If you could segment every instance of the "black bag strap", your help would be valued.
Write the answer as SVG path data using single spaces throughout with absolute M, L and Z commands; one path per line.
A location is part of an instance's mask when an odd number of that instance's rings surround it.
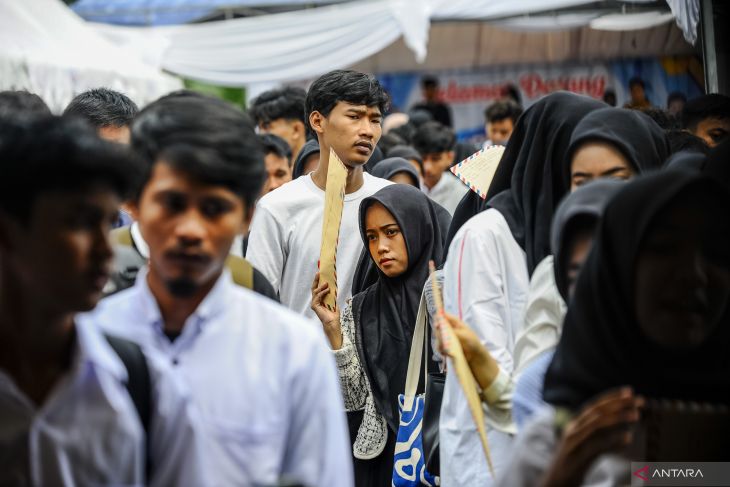
M 134 404 L 145 433 L 145 453 L 147 478 L 150 478 L 151 469 L 149 432 L 151 415 L 151 380 L 146 358 L 138 345 L 130 341 L 109 335 L 105 335 L 108 342 L 122 361 L 127 371 L 128 379 L 125 386 Z

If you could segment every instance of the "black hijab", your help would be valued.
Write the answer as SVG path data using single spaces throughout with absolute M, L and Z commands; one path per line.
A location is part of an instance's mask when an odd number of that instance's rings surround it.
M 668 138 L 665 131 L 653 120 L 648 116 L 640 111 L 609 107 L 594 111 L 585 116 L 576 126 L 571 136 L 567 159 L 569 164 L 572 159 L 573 155 L 585 142 L 600 141 L 606 142 L 617 148 L 629 161 L 636 172 L 643 172 L 661 167 L 669 156 L 671 152 Z
M 352 303 L 356 329 L 356 347 L 370 383 L 376 408 L 385 418 L 392 431 L 397 431 L 399 422 L 397 397 L 404 389 L 412 337 L 423 287 L 429 275 L 429 260 L 434 260 L 438 266 L 443 252 L 440 231 L 436 221 L 436 215 L 431 200 L 419 190 L 409 185 L 394 184 L 386 187 L 361 202 L 359 216 L 361 235 L 366 249 L 368 245 L 365 229 L 365 220 L 367 209 L 376 202 L 380 203 L 392 214 L 399 226 L 406 243 L 408 258 L 408 267 L 403 275 L 389 279 L 378 269 L 378 280 L 366 290 L 354 296 Z
M 568 191 L 568 181 L 566 156 L 571 134 L 576 125 L 587 113 L 606 106 L 604 102 L 566 92 L 556 92 L 542 98 L 526 110 L 518 119 L 486 196 L 484 200 L 471 191 L 467 192 L 455 211 L 447 239 L 447 246 L 451 243 L 455 234 L 467 220 L 489 207 L 499 209 L 506 218 L 516 240 L 527 253 L 528 269 L 531 275 L 534 268 L 549 252 L 549 227 L 552 215 L 559 200 Z
M 730 405 L 730 307 L 726 309 L 722 321 L 707 340 L 690 350 L 674 351 L 653 343 L 641 330 L 636 320 L 634 283 L 636 263 L 641 244 L 657 215 L 673 201 L 696 198 L 699 193 L 708 197 L 713 205 L 730 212 L 730 193 L 713 180 L 681 171 L 665 171 L 627 183 L 608 204 L 600 221 L 592 249 L 582 269 L 564 322 L 563 333 L 545 378 L 544 397 L 547 402 L 576 411 L 598 394 L 616 387 L 630 385 L 638 393 L 651 398 L 718 402 Z
M 401 157 L 389 157 L 384 159 L 372 170 L 371 174 L 374 176 L 385 179 L 389 179 L 396 174 L 403 172 L 411 176 L 415 187 L 420 187 L 420 179 L 417 172 L 411 163 Z
M 306 159 L 310 156 L 315 153 L 319 153 L 320 149 L 318 144 L 318 140 L 314 139 L 309 139 L 304 145 L 301 150 L 296 159 L 293 167 L 292 178 L 296 179 L 304 174 L 304 167 Z
M 564 300 L 568 302 L 568 279 L 567 270 L 574 233 L 578 228 L 595 227 L 599 220 L 608 201 L 626 183 L 613 179 L 600 179 L 580 187 L 565 197 L 558 207 L 553 218 L 551 230 L 551 249 L 554 256 L 554 272 L 557 288 Z

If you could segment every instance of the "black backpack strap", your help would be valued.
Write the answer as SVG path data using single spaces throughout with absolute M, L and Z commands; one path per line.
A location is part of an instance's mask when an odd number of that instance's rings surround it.
M 130 341 L 109 335 L 105 335 L 108 342 L 122 361 L 127 371 L 128 379 L 125 386 L 133 402 L 144 430 L 145 436 L 146 468 L 147 476 L 149 480 L 151 471 L 149 432 L 151 415 L 151 380 L 146 358 L 138 345 Z

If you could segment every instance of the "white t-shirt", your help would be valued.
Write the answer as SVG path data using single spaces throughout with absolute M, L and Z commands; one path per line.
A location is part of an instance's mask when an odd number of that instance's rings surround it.
M 311 286 L 318 267 L 320 252 L 325 192 L 316 186 L 310 174 L 300 177 L 265 195 L 257 203 L 249 239 L 246 259 L 265 276 L 279 294 L 281 304 L 297 312 L 310 317 L 316 317 L 311 308 Z M 359 229 L 358 214 L 361 201 L 392 182 L 364 173 L 364 185 L 357 191 L 345 196 L 337 253 L 338 306 L 343 309 L 346 299 L 350 297 L 353 277 L 363 245 Z
M 468 189 L 469 188 L 456 177 L 447 170 L 441 177 L 434 187 L 430 189 L 423 184 L 421 190 L 434 201 L 442 206 L 453 216 L 455 210 L 461 200 Z

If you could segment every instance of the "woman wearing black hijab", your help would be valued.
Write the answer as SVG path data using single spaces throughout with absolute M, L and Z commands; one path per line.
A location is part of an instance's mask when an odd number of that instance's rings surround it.
M 525 194 L 531 191 L 535 191 L 542 178 L 539 168 L 546 167 L 546 175 L 550 176 L 552 168 L 560 169 L 566 159 L 566 152 L 572 132 L 579 121 L 589 112 L 608 105 L 596 100 L 566 92 L 556 92 L 542 98 L 527 109 L 519 118 L 507 145 L 494 178 L 484 200 L 471 191 L 467 192 L 455 211 L 447 238 L 447 252 L 456 233 L 470 218 L 486 209 L 494 196 L 512 188 Z M 529 216 L 530 220 L 544 220 L 544 212 L 548 213 L 547 224 L 549 228 L 550 216 L 560 198 L 567 190 L 561 183 L 549 188 L 556 193 L 550 201 L 544 201 L 551 206 L 544 207 L 535 218 Z M 545 179 L 544 184 L 548 188 L 552 184 Z M 530 171 L 531 167 L 539 170 Z M 546 238 L 549 230 L 545 231 Z
M 549 253 L 549 228 L 554 210 L 562 196 L 568 192 L 568 164 L 566 157 L 571 132 L 580 119 L 588 113 L 606 105 L 590 98 L 560 91 L 542 99 L 520 116 L 489 191 L 503 190 L 487 202 L 491 208 L 471 218 L 455 235 L 444 268 L 444 303 L 447 311 L 471 326 L 507 375 L 512 375 L 514 368 L 513 352 L 516 339 L 524 324 L 524 311 L 528 296 L 530 275 L 537 264 Z M 442 458 L 452 458 L 440 466 L 443 485 L 490 485 L 493 481 L 484 458 L 480 453 L 480 443 L 467 402 L 455 377 L 447 374 L 440 420 L 440 449 Z M 511 447 L 512 438 L 507 432 L 490 429 L 488 433 L 494 467 L 497 472 L 506 460 Z
M 355 296 L 340 314 L 329 311 L 322 302 L 328 291 L 327 284 L 319 285 L 318 275 L 312 287 L 312 308 L 320 319 L 334 351 L 339 371 L 347 412 L 364 411 L 354 439 L 355 474 L 357 486 L 378 486 L 391 485 L 395 439 L 399 424 L 398 395 L 404 392 L 410 348 L 423 286 L 429 275 L 429 259 L 439 264 L 443 252 L 442 240 L 433 205 L 427 196 L 414 187 L 396 184 L 384 188 L 362 202 L 360 208 L 360 228 L 363 241 L 377 267 L 378 279 L 374 284 Z
M 629 460 L 609 454 L 621 454 L 633 439 L 629 430 L 639 419 L 647 400 L 661 399 L 730 405 L 730 274 L 730 221 L 726 217 L 730 207 L 730 191 L 711 179 L 675 171 L 667 171 L 628 183 L 607 206 L 588 258 L 581 271 L 565 322 L 563 334 L 545 379 L 544 399 L 557 408 L 540 415 L 520 436 L 510 468 L 505 472 L 503 485 L 576 485 L 600 479 L 613 486 L 629 483 Z M 555 426 L 564 423 L 562 438 L 557 436 Z M 686 440 L 678 436 L 668 442 L 681 445 Z M 730 449 L 722 449 L 718 453 L 727 461 Z M 576 415 L 575 419 L 566 423 L 558 419 Z

